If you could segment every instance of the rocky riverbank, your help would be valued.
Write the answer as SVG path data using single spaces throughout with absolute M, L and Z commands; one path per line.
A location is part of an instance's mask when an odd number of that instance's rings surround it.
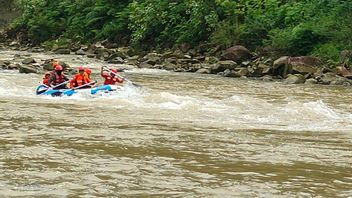
M 206 45 L 201 46 L 197 49 L 191 49 L 189 45 L 185 44 L 174 50 L 167 50 L 161 53 L 154 52 L 144 53 L 138 53 L 127 47 L 117 47 L 107 42 L 102 41 L 90 46 L 82 45 L 73 45 L 70 47 L 61 47 L 54 44 L 51 50 L 54 54 L 70 54 L 83 55 L 90 58 L 95 58 L 114 64 L 125 64 L 140 68 L 160 69 L 177 72 L 193 72 L 205 74 L 214 74 L 232 78 L 252 78 L 267 81 L 280 80 L 288 84 L 298 84 L 303 83 L 333 85 L 341 85 L 352 86 L 352 72 L 346 63 L 352 56 L 352 52 L 348 51 L 341 52 L 341 66 L 335 68 L 323 62 L 317 57 L 304 56 L 296 57 L 284 56 L 277 59 L 270 58 L 251 52 L 243 46 L 237 45 L 224 50 L 216 49 L 209 53 Z M 18 69 L 20 73 L 42 73 L 48 70 L 52 69 L 49 60 L 35 60 L 30 57 L 20 57 L 18 56 L 13 59 L 18 61 L 16 63 L 10 60 L 0 61 L 0 67 L 4 69 Z M 3 38 L 0 48 L 33 52 L 42 52 L 47 51 L 41 47 L 31 47 L 21 44 L 21 34 L 17 34 L 17 41 L 10 41 Z M 65 65 L 68 71 L 73 70 L 67 65 Z

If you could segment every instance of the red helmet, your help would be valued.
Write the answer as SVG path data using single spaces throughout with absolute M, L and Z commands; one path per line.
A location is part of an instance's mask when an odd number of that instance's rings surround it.
M 112 69 L 111 71 L 116 74 L 118 71 L 116 69 Z
M 85 70 L 83 66 L 79 66 L 78 70 L 80 71 L 84 71 Z
M 89 75 L 92 73 L 91 69 L 87 68 L 86 67 L 85 72 Z
M 64 68 L 60 65 L 56 65 L 58 66 L 55 66 L 55 71 L 62 71 L 63 69 Z

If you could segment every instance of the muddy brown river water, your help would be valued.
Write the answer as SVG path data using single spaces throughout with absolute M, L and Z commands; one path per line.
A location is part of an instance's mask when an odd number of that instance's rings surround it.
M 316 85 L 285 85 L 279 82 L 264 82 L 255 80 L 224 78 L 219 76 L 136 69 L 132 67 L 122 74 L 143 88 L 126 85 L 124 91 L 116 94 L 93 97 L 86 95 L 76 95 L 72 97 L 62 97 L 36 96 L 34 92 L 43 76 L 38 74 L 20 74 L 16 71 L 0 71 L 0 197 L 352 197 L 352 88 Z M 74 67 L 83 64 L 93 68 L 93 78 L 101 81 L 98 72 L 102 62 L 73 55 L 57 56 Z M 15 53 L 24 57 L 30 53 L 1 50 L 0 60 L 12 60 Z M 29 54 L 37 60 L 58 57 L 50 54 Z

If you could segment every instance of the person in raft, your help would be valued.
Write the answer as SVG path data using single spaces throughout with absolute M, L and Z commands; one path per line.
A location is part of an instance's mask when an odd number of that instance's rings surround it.
M 119 70 L 114 69 L 110 69 L 104 70 L 105 66 L 101 67 L 101 75 L 104 79 L 104 85 L 118 85 L 123 83 L 123 78 L 119 78 L 118 71 Z
M 84 86 L 84 85 L 92 82 L 92 80 L 88 77 L 90 76 L 86 73 L 86 69 L 82 66 L 81 65 L 78 69 L 78 72 L 71 81 L 70 84 L 70 88 L 80 87 L 81 88 L 90 88 L 93 86 L 91 85 Z
M 51 64 L 53 68 L 53 71 L 51 72 L 46 72 L 44 75 L 42 84 L 43 83 L 45 85 L 50 86 L 49 81 L 51 74 L 54 74 L 55 72 L 55 70 L 56 66 L 60 65 L 61 66 L 59 63 L 59 60 L 57 59 L 51 59 L 50 65 Z
M 69 81 L 68 77 L 66 77 L 63 73 L 63 67 L 60 65 L 56 65 L 56 66 L 54 70 L 50 75 L 50 77 L 48 81 L 48 86 L 53 87 L 55 88 L 53 89 L 67 89 L 66 83 L 63 83 Z

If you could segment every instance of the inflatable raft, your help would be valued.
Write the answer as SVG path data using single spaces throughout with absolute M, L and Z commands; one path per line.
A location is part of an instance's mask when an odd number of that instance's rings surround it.
M 74 89 L 52 89 L 45 85 L 41 85 L 37 87 L 36 92 L 37 95 L 41 95 L 60 96 L 70 96 L 74 95 L 78 93 L 82 93 L 94 95 L 101 93 L 106 93 L 113 92 L 119 90 L 121 90 L 121 86 L 111 85 L 104 85 L 91 88 L 78 89 L 72 88 Z

